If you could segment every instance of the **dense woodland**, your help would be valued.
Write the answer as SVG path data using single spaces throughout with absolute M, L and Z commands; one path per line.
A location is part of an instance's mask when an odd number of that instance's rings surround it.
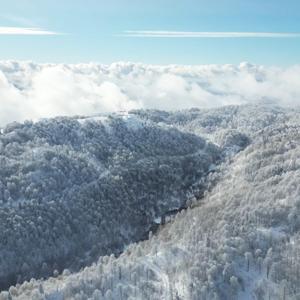
M 59 272 L 66 268 L 75 271 L 93 262 L 101 255 L 121 252 L 125 246 L 146 236 L 155 219 L 167 211 L 182 206 L 186 200 L 186 192 L 196 180 L 206 176 L 212 163 L 220 160 L 220 150 L 200 137 L 173 129 L 164 129 L 123 117 L 114 116 L 105 120 L 105 125 L 92 119 L 72 119 L 64 118 L 41 121 L 37 123 L 11 124 L 4 128 L 0 137 L 0 264 L 0 281 L 2 288 L 34 278 L 49 277 L 55 270 Z
M 3 199 L 1 205 L 1 277 L 4 285 L 15 280 L 20 282 L 1 293 L 0 299 L 104 299 L 229 300 L 240 299 L 277 300 L 300 299 L 300 157 L 300 111 L 272 106 L 229 106 L 211 110 L 192 110 L 168 113 L 159 111 L 133 111 L 127 116 L 118 115 L 99 118 L 79 118 L 46 120 L 36 123 L 12 124 L 3 130 L 1 136 L 1 191 Z M 183 205 L 188 206 L 153 233 L 148 230 L 154 221 L 165 213 Z M 148 231 L 148 239 L 140 241 Z

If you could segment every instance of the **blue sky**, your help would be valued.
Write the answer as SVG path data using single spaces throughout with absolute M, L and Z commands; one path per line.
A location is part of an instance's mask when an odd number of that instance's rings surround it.
M 300 0 L 294 0 L 211 0 L 207 1 L 201 0 L 154 0 L 150 1 L 134 0 L 129 1 L 121 0 L 87 0 L 83 1 L 75 0 L 66 0 L 62 1 L 52 0 L 10 0 L 1 2 L 0 21 L 0 27 L 5 33 L 5 28 L 11 27 L 24 28 L 38 28 L 48 31 L 62 33 L 58 35 L 28 35 L 2 34 L 0 30 L 0 60 L 12 59 L 17 60 L 30 60 L 38 62 L 59 62 L 68 63 L 89 62 L 110 63 L 116 61 L 129 61 L 159 64 L 177 64 L 238 63 L 242 61 L 268 65 L 291 65 L 300 63 L 300 37 L 229 37 L 206 38 L 200 37 L 186 37 L 186 32 L 198 33 L 205 32 L 213 33 L 218 32 L 227 33 L 231 32 L 248 33 L 300 33 Z M 174 31 L 179 32 L 182 37 L 169 37 L 170 34 L 155 34 L 150 37 L 148 33 L 137 37 L 136 31 L 150 31 L 156 33 L 164 30 L 172 35 Z M 127 36 L 125 31 L 135 31 L 134 36 Z

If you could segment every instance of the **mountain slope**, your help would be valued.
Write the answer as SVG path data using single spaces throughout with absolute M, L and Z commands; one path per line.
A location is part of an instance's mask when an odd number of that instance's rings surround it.
M 2 293 L 2 299 L 7 299 L 11 296 L 16 299 L 195 299 L 299 299 L 300 289 L 299 231 L 300 227 L 299 181 L 300 177 L 300 136 L 299 111 L 269 106 L 241 106 L 205 111 L 187 111 L 175 113 L 153 112 L 133 112 L 142 119 L 156 123 L 163 128 L 176 127 L 185 132 L 189 131 L 204 136 L 208 139 L 218 143 L 224 157 L 222 163 L 211 172 L 205 182 L 206 192 L 197 194 L 188 209 L 180 212 L 154 234 L 150 234 L 148 240 L 134 244 L 130 244 L 118 258 L 112 255 L 100 257 L 98 262 L 76 273 L 70 274 L 67 270 L 56 278 L 28 282 Z M 194 186 L 203 181 L 195 178 Z M 194 193 L 193 187 L 189 192 Z
M 178 208 L 185 204 L 187 191 L 195 181 L 206 176 L 212 163 L 216 163 L 220 156 L 220 149 L 199 137 L 170 128 L 165 129 L 150 122 L 144 122 L 133 116 L 122 115 L 93 118 L 61 118 L 45 120 L 36 123 L 12 124 L 3 129 L 0 138 L 0 266 L 0 286 L 5 289 L 12 284 L 33 278 L 48 277 L 55 270 L 60 271 L 67 267 L 74 271 L 90 264 L 101 255 L 119 253 L 127 244 L 144 238 L 157 217 L 170 210 Z

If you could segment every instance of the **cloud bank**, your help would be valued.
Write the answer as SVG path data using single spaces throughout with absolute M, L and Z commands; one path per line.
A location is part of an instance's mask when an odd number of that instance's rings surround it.
M 16 27 L 0 27 L 0 35 L 56 35 L 60 34 L 52 31 L 45 30 L 38 28 L 34 28 Z
M 173 31 L 124 31 L 121 36 L 126 37 L 131 37 L 154 38 L 300 38 L 300 33 L 289 33 L 267 32 L 195 32 Z
M 142 108 L 153 108 L 167 110 L 174 110 L 194 107 L 207 108 L 233 104 L 242 104 L 268 102 L 273 102 L 280 105 L 300 105 L 300 66 L 294 66 L 287 68 L 266 67 L 244 63 L 237 65 L 215 65 L 181 66 L 177 65 L 161 66 L 119 62 L 110 65 L 88 64 L 67 65 L 63 64 L 37 64 L 26 62 L 5 61 L 0 63 L 0 125 L 15 121 L 19 121 L 64 115 L 89 115 L 99 113 Z

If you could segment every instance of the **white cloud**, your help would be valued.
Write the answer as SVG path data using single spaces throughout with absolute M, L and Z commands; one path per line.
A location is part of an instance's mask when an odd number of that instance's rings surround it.
M 124 31 L 120 36 L 127 37 L 132 37 L 155 38 L 300 38 L 300 33 L 290 33 L 268 32 L 195 32 L 173 31 L 159 31 L 161 30 L 153 31 L 149 30 L 143 31 L 138 30 L 134 31 Z
M 56 35 L 60 34 L 52 31 L 45 30 L 38 28 L 34 28 L 16 27 L 0 27 L 0 35 Z
M 130 63 L 115 63 L 110 65 L 88 64 L 67 65 L 61 64 L 39 64 L 9 61 L 0 63 L 0 126 L 12 121 L 18 121 L 63 115 L 88 115 L 98 113 L 133 109 L 138 108 L 154 108 L 168 110 L 182 109 L 194 107 L 207 108 L 233 104 L 257 103 L 269 101 L 282 105 L 300 105 L 300 66 L 294 66 L 286 68 L 265 67 L 243 63 L 239 65 L 215 65 L 181 66 L 177 65 L 159 66 Z

